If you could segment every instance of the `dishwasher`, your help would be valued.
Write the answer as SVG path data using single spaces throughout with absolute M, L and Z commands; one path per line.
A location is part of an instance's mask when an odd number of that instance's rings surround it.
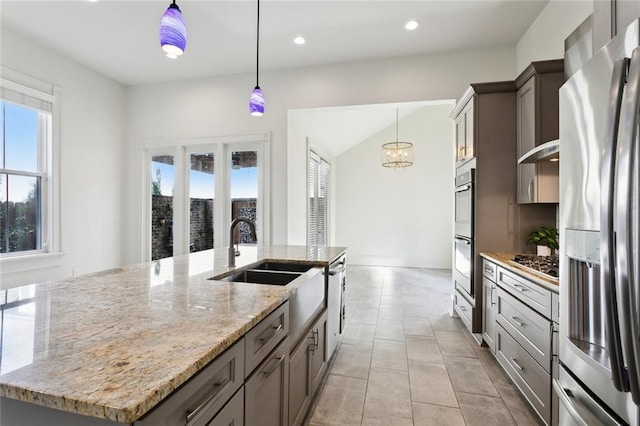
M 345 299 L 344 294 L 346 287 L 346 256 L 343 255 L 326 267 L 325 274 L 326 278 L 327 296 L 327 344 L 326 348 L 327 354 L 327 359 L 329 359 L 337 347 L 341 339 L 344 329 L 346 316 L 345 307 Z

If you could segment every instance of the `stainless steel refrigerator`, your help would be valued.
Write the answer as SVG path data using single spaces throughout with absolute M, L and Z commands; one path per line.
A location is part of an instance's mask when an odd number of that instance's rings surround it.
M 554 381 L 554 388 L 559 398 L 559 421 L 560 425 L 639 424 L 640 384 L 640 252 L 638 218 L 640 148 L 638 144 L 640 73 L 640 21 L 636 20 L 573 74 L 560 89 L 560 196 L 559 223 L 561 244 L 560 255 L 560 359 L 559 378 Z

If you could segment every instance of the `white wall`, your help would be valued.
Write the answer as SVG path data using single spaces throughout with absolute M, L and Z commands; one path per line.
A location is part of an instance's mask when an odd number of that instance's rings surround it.
M 489 81 L 510 78 L 514 75 L 515 53 L 514 47 L 499 47 L 431 56 L 422 56 L 284 70 L 261 73 L 261 83 L 266 99 L 266 114 L 260 118 L 250 117 L 247 108 L 248 96 L 254 85 L 254 74 L 247 74 L 218 78 L 202 79 L 132 87 L 128 95 L 129 141 L 127 157 L 127 192 L 124 204 L 126 221 L 123 225 L 126 241 L 123 246 L 125 263 L 134 263 L 141 260 L 142 239 L 140 229 L 141 156 L 136 146 L 142 139 L 220 136 L 267 132 L 271 132 L 272 243 L 279 244 L 300 240 L 300 236 L 306 235 L 306 145 L 292 141 L 287 145 L 287 113 L 288 109 L 410 101 L 448 99 L 460 97 L 469 81 Z
M 121 254 L 122 242 L 120 233 L 122 206 L 121 200 L 122 184 L 122 164 L 126 122 L 125 113 L 125 87 L 3 26 L 0 33 L 1 43 L 1 62 L 3 67 L 54 85 L 61 89 L 60 106 L 60 191 L 61 249 L 65 254 L 60 267 L 36 270 L 32 267 L 25 273 L 1 274 L 2 286 L 69 276 L 75 271 L 81 274 L 120 266 L 122 262 Z
M 453 107 L 453 103 L 447 105 L 427 106 L 399 121 L 400 140 L 414 143 L 415 161 L 412 167 L 394 170 L 382 167 L 380 163 L 380 150 L 383 143 L 395 140 L 395 125 L 389 127 L 340 155 L 336 161 L 338 185 L 336 197 L 336 217 L 337 223 L 336 244 L 349 247 L 349 262 L 354 264 L 445 268 L 451 268 L 452 237 L 453 173 L 453 123 L 448 117 Z
M 593 0 L 575 0 L 571 1 L 551 0 L 549 2 L 519 41 L 516 47 L 517 74 L 521 73 L 532 61 L 537 61 L 553 59 L 560 59 L 564 57 L 564 41 L 593 11 Z

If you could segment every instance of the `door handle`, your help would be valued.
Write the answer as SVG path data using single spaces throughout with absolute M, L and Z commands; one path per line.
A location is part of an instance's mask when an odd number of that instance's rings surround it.
M 614 193 L 615 184 L 614 175 L 618 136 L 618 124 L 620 119 L 623 89 L 626 79 L 627 70 L 630 62 L 628 58 L 624 58 L 614 63 L 613 74 L 610 89 L 605 146 L 601 170 L 601 216 L 601 256 L 602 260 L 601 264 L 602 284 L 607 288 L 604 292 L 605 301 L 606 333 L 609 347 L 610 363 L 612 374 L 612 380 L 616 389 L 625 392 L 629 390 L 628 381 L 624 367 L 618 318 L 618 297 L 616 293 L 614 230 Z
M 458 237 L 454 237 L 455 240 L 459 242 L 461 242 L 467 245 L 471 245 L 471 241 L 463 238 Z
M 456 188 L 455 191 L 457 193 L 466 191 L 471 189 L 471 185 L 467 184 Z
M 265 335 L 267 336 L 262 336 L 258 337 L 258 340 L 263 344 L 270 339 L 279 331 L 283 329 L 283 324 L 279 322 L 278 326 L 273 326 L 270 331 Z
M 534 200 L 534 178 L 530 179 L 527 190 L 528 192 L 528 197 L 530 202 L 533 202 Z
M 573 395 L 571 395 L 569 390 L 567 390 L 562 387 L 557 379 L 553 379 L 552 383 L 555 391 L 559 398 L 561 405 L 565 407 L 572 418 L 579 426 L 589 426 L 585 419 L 580 414 L 574 402 L 572 401 Z
M 265 378 L 269 377 L 278 367 L 281 364 L 285 357 L 285 355 L 283 355 L 273 360 L 272 365 L 271 367 L 263 371 L 263 373 L 265 376 Z
M 616 245 L 615 253 L 616 263 L 616 278 L 620 301 L 618 312 L 621 318 L 620 326 L 622 346 L 627 363 L 630 392 L 635 403 L 640 405 L 640 387 L 638 359 L 636 355 L 640 354 L 640 345 L 637 319 L 638 315 L 636 303 L 637 297 L 634 279 L 635 260 L 633 231 L 634 231 L 633 205 L 634 193 L 633 177 L 634 156 L 638 148 L 634 146 L 637 135 L 638 119 L 638 109 L 640 105 L 640 48 L 636 48 L 632 53 L 627 80 L 627 88 L 623 100 L 622 115 L 620 121 L 620 136 L 617 151 L 615 182 L 616 190 L 616 201 L 614 205 Z

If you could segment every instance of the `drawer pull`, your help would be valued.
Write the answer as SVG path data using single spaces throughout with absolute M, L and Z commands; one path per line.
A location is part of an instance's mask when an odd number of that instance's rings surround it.
M 522 320 L 517 317 L 513 316 L 511 317 L 516 324 L 521 327 L 524 327 L 525 324 L 521 321 Z
M 519 365 L 515 358 L 511 358 L 512 362 L 517 369 L 521 371 L 524 371 L 524 369 L 523 367 Z
M 276 326 L 272 327 L 269 333 L 265 336 L 258 337 L 259 341 L 263 344 L 270 339 L 279 331 L 283 329 L 283 324 L 281 323 Z
M 459 305 L 460 310 L 464 312 L 468 311 L 467 310 L 467 308 L 465 306 L 461 305 Z
M 525 287 L 521 285 L 515 284 L 513 284 L 514 287 L 521 292 L 522 292 L 529 290 Z
M 202 411 L 210 405 L 216 399 L 218 395 L 222 390 L 231 380 L 229 376 L 225 376 L 225 378 L 216 383 L 214 389 L 215 391 L 208 396 L 204 402 L 191 411 L 187 411 L 186 418 L 186 425 L 188 426 L 191 421 Z
M 265 376 L 265 378 L 269 377 L 278 367 L 281 364 L 285 357 L 285 355 L 282 355 L 274 360 L 273 366 L 272 366 L 268 369 L 262 372 Z

